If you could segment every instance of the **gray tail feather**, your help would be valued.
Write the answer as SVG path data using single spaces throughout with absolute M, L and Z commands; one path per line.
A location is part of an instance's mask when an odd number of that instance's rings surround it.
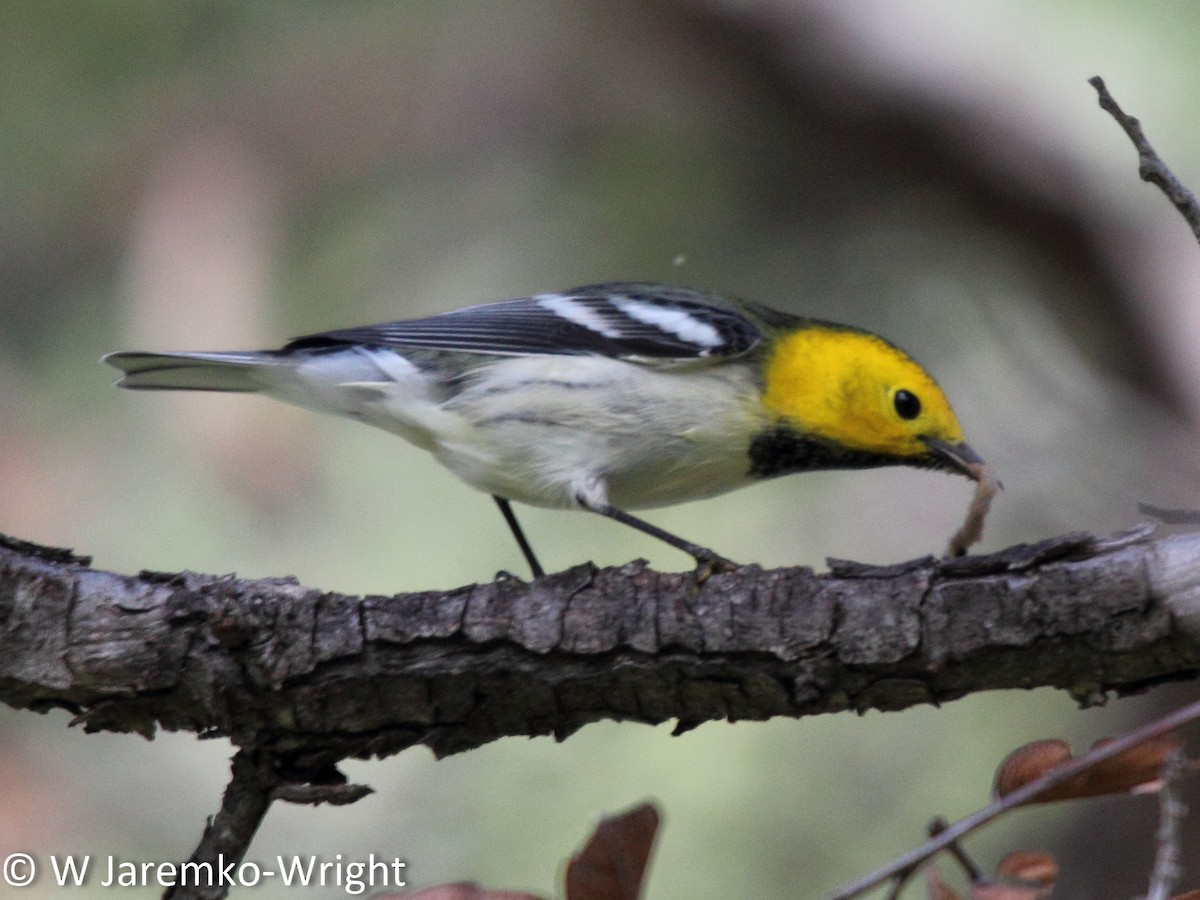
M 256 392 L 266 387 L 265 370 L 278 363 L 272 354 L 251 352 L 184 352 L 172 353 L 118 352 L 105 355 L 102 361 L 121 370 L 124 374 L 115 384 L 120 387 L 138 390 L 199 390 L 229 392 Z

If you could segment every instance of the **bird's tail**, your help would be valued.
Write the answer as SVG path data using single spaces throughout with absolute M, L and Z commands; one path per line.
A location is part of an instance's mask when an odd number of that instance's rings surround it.
M 103 356 L 102 361 L 121 370 L 124 374 L 116 383 L 119 387 L 138 390 L 200 390 L 226 392 L 257 392 L 268 386 L 268 372 L 280 363 L 274 354 L 254 352 L 177 352 L 173 353 L 117 352 Z

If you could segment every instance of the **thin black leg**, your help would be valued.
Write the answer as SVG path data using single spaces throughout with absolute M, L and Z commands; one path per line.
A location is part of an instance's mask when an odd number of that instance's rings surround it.
M 511 507 L 509 500 L 496 495 L 492 495 L 519 546 L 532 572 L 533 579 L 540 578 L 545 574 L 528 541 Z
M 577 496 L 576 500 L 583 508 L 622 523 L 660 540 L 690 555 L 701 565 L 710 567 L 714 571 L 731 571 L 738 568 L 737 564 L 704 547 L 690 542 L 617 508 L 608 505 L 589 502 L 585 498 Z

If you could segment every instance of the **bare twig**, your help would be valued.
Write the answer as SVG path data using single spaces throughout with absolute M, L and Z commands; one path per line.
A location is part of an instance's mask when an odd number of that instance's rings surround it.
M 887 894 L 887 900 L 898 900 L 911 877 L 920 867 L 913 867 L 912 869 L 898 873 L 894 878 Z
M 1180 796 L 1179 788 L 1190 767 L 1182 749 L 1177 748 L 1168 757 L 1163 767 L 1161 788 L 1159 793 L 1160 811 L 1160 821 L 1157 836 L 1158 847 L 1151 876 L 1150 888 L 1144 900 L 1168 900 L 1182 873 L 1181 850 L 1181 825 L 1187 814 L 1187 806 Z
M 164 900 L 222 900 L 233 885 L 239 883 L 238 869 L 260 824 L 275 801 L 317 805 L 324 803 L 342 805 L 357 801 L 371 792 L 370 787 L 346 783 L 342 774 L 332 767 L 306 772 L 293 769 L 287 758 L 266 745 L 251 740 L 238 751 L 232 761 L 232 777 L 224 793 L 220 810 L 207 824 L 200 842 L 190 859 L 188 872 L 163 894 Z
M 864 877 L 829 895 L 827 900 L 849 900 L 913 868 L 1008 811 L 1031 801 L 1043 793 L 1101 762 L 1125 752 L 1146 741 L 1175 730 L 1183 725 L 1200 718 L 1200 700 L 1175 711 L 1128 734 L 1093 749 L 1048 772 L 1043 776 L 951 825 L 937 836 Z
M 954 856 L 966 873 L 972 883 L 978 882 L 983 876 L 982 871 L 974 861 L 958 842 L 953 842 L 946 848 L 949 853 Z M 898 900 L 911 877 L 921 868 L 921 861 L 894 875 L 887 896 L 887 900 Z M 927 833 L 930 838 L 936 837 L 947 829 L 948 823 L 945 818 L 938 816 L 931 820 L 927 828 Z
M 954 857 L 966 874 L 969 880 L 973 883 L 979 882 L 984 876 L 983 871 L 966 852 L 958 841 L 953 841 L 946 849 Z M 937 836 L 949 828 L 949 823 L 943 818 L 939 816 L 931 822 L 928 832 L 931 838 Z
M 1139 175 L 1143 180 L 1158 186 L 1166 195 L 1188 223 L 1195 237 L 1200 241 L 1200 205 L 1193 194 L 1173 173 L 1158 155 L 1145 136 L 1138 119 L 1125 113 L 1114 100 L 1100 76 L 1094 76 L 1088 80 L 1099 94 L 1099 105 L 1118 122 L 1134 144 L 1139 156 Z
M 198 874 L 192 878 L 182 878 L 164 893 L 164 900 L 223 900 L 233 882 L 232 874 L 242 862 L 253 838 L 272 801 L 272 795 L 280 780 L 272 755 L 245 746 L 233 758 L 231 779 L 226 789 L 220 811 L 208 823 L 199 844 L 189 860 Z

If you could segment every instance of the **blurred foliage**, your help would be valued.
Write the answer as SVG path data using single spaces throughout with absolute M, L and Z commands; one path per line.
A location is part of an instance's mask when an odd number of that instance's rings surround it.
M 1136 499 L 1200 503 L 1192 437 L 1105 359 L 1125 352 L 1120 340 L 1089 351 L 1084 332 L 1110 322 L 1088 282 L 1048 242 L 995 215 L 998 197 L 1039 183 L 1099 248 L 1192 247 L 1165 201 L 1136 181 L 1133 151 L 1095 106 L 1084 79 L 1098 71 L 1194 187 L 1200 7 L 1191 2 L 774 4 L 757 2 L 553 3 L 21 2 L 0 6 L 0 531 L 93 553 L 105 568 L 289 573 L 328 589 L 385 593 L 486 579 L 520 561 L 492 505 L 395 438 L 244 398 L 120 395 L 95 360 L 109 349 L 275 345 L 294 333 L 410 315 L 609 278 L 649 278 L 705 286 L 880 330 L 929 364 L 955 401 L 970 437 L 1007 482 L 989 525 L 988 545 L 1130 524 Z M 1064 696 L 1044 692 L 973 697 L 941 710 L 702 728 L 689 734 L 603 723 L 566 742 L 511 740 L 437 763 L 421 750 L 349 769 L 380 792 L 349 809 L 273 809 L 251 854 L 402 855 L 415 885 L 464 878 L 549 892 L 553 866 L 584 839 L 595 816 L 654 796 L 666 819 L 649 882 L 651 897 L 811 896 L 913 844 L 934 812 L 956 817 L 983 803 L 993 767 L 1013 745 L 1052 734 L 1090 738 L 1119 730 L 1136 703 L 1079 715 Z M 0 819 L 12 848 L 167 860 L 189 854 L 224 782 L 228 745 L 169 735 L 154 741 L 68 732 L 65 717 L 0 711 L 0 789 Z M 970 489 L 933 473 L 880 471 L 790 479 L 650 516 L 662 525 L 744 561 L 821 565 L 824 556 L 893 560 L 939 550 L 960 517 Z M 682 568 L 684 559 L 608 522 L 568 512 L 520 510 L 546 564 L 648 558 L 657 566 Z M 1109 272 L 1148 335 L 1167 320 L 1147 281 Z M 986 851 L 1067 823 L 1065 810 L 1014 819 L 978 842 Z M 816 78 L 807 56 L 842 61 Z M 913 135 L 943 135 L 932 158 Z M 984 195 L 980 170 L 1001 186 Z

